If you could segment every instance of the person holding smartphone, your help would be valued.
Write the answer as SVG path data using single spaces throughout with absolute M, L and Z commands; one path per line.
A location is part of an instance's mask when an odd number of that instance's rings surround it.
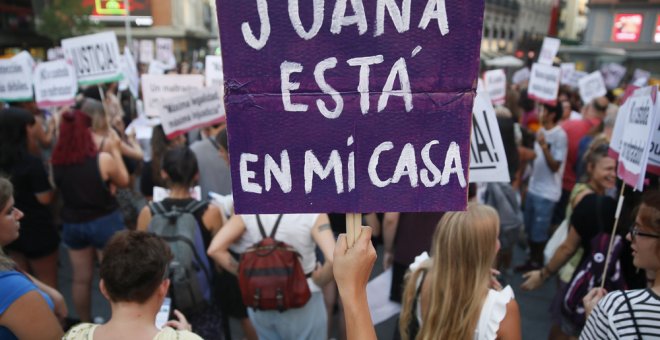
M 156 317 L 166 297 L 170 283 L 168 266 L 172 258 L 171 250 L 163 240 L 154 234 L 136 231 L 123 231 L 114 235 L 104 250 L 105 255 L 100 267 L 100 289 L 105 298 L 109 300 L 111 307 L 111 319 L 103 325 L 83 323 L 74 327 L 65 334 L 63 339 L 68 340 L 92 339 L 96 340 L 111 339 L 167 339 L 196 340 L 202 338 L 192 332 L 192 328 L 183 314 L 176 310 L 172 311 L 178 320 L 167 321 L 161 330 L 156 325 Z

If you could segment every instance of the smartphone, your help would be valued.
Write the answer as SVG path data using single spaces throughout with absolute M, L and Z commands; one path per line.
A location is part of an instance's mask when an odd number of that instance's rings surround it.
M 171 309 L 171 298 L 167 297 L 166 297 L 163 302 L 161 306 L 159 311 L 156 316 L 155 325 L 158 329 L 162 329 L 166 323 L 170 319 Z

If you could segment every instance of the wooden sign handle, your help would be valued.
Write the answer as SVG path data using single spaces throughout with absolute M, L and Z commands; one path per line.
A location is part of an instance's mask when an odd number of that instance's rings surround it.
M 352 248 L 359 236 L 360 236 L 362 224 L 362 213 L 346 213 L 346 226 L 347 242 L 348 248 Z

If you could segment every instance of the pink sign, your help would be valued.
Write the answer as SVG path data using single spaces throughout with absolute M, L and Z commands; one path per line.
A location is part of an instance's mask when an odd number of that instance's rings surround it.
M 643 18 L 643 14 L 618 14 L 615 16 L 612 35 L 612 41 L 617 42 L 637 42 L 639 39 L 642 27 Z

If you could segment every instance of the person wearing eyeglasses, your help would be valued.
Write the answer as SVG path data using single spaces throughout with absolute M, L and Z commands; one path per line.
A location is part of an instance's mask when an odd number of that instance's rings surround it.
M 641 339 L 660 338 L 660 191 L 656 189 L 644 194 L 634 223 L 626 238 L 631 243 L 633 259 L 633 263 L 637 268 L 646 270 L 648 276 L 655 275 L 654 279 L 649 281 L 649 288 L 623 291 L 615 291 L 608 294 L 604 289 L 594 288 L 587 294 L 583 300 L 588 319 L 579 339 Z

